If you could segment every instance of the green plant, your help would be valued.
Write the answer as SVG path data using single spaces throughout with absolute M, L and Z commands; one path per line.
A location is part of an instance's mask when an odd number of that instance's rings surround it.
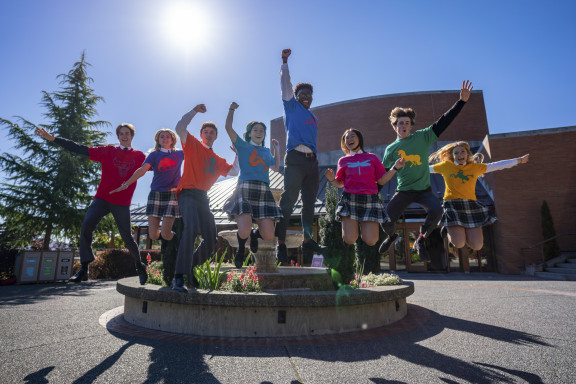
M 360 236 L 359 236 L 355 244 L 355 251 L 356 259 L 360 260 L 363 266 L 363 269 L 367 272 L 378 273 L 380 270 L 380 260 L 381 256 L 378 250 L 379 246 L 378 242 L 376 245 L 370 246 L 365 243 Z
M 553 220 L 550 209 L 545 199 L 541 207 L 541 220 L 543 240 L 547 240 L 556 236 L 556 233 Z M 555 238 L 543 244 L 543 252 L 545 260 L 550 260 L 556 257 L 560 256 L 561 252 L 558 244 Z
M 360 288 L 366 288 L 376 286 L 398 285 L 403 283 L 402 279 L 398 275 L 394 274 L 384 273 L 386 274 L 374 274 L 370 272 L 368 275 L 363 275 L 359 274 L 355 276 L 354 280 L 350 281 L 350 286 L 355 289 Z
M 195 277 L 198 282 L 200 289 L 214 290 L 218 289 L 221 283 L 222 278 L 228 272 L 220 272 L 221 267 L 225 256 L 225 252 L 220 256 L 215 255 L 202 264 L 193 267 L 193 273 Z M 214 270 L 212 267 L 213 261 L 214 263 Z
M 248 267 L 244 273 L 239 273 L 232 270 L 228 275 L 227 280 L 219 289 L 224 290 L 238 292 L 258 292 L 262 290 L 260 282 L 262 277 L 256 274 L 257 267 Z
M 333 267 L 331 274 L 335 285 L 340 286 L 345 285 L 354 276 L 354 248 L 345 244 L 342 239 L 342 227 L 340 222 L 336 220 L 336 208 L 338 201 L 338 189 L 327 182 L 325 197 L 325 201 L 326 215 L 319 219 L 321 243 L 328 247 L 323 254 L 324 255 L 325 263 Z
M 153 261 L 147 265 L 147 270 L 148 278 L 147 283 L 155 285 L 162 285 L 166 286 L 163 280 L 163 265 L 162 261 Z

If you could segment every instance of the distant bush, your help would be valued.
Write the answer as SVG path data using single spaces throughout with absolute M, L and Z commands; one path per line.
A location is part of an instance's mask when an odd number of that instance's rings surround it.
M 94 261 L 89 264 L 89 275 L 91 279 L 117 279 L 127 277 L 136 276 L 137 274 L 134 261 L 128 250 L 122 249 L 110 249 L 104 251 L 97 255 Z M 140 250 L 140 256 L 143 263 L 148 264 L 147 255 L 150 254 L 151 262 L 161 260 L 160 251 L 156 250 Z M 73 273 L 77 272 L 80 268 L 80 262 L 76 262 L 74 266 Z

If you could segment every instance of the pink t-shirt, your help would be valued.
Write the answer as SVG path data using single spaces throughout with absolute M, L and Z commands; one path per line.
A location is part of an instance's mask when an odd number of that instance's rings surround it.
M 335 178 L 344 182 L 344 191 L 353 194 L 374 194 L 378 193 L 377 184 L 377 180 L 381 178 L 386 172 L 384 167 L 376 155 L 369 153 L 361 153 L 353 155 L 348 155 L 340 158 L 338 162 L 338 166 Z
M 102 163 L 101 179 L 94 198 L 103 200 L 109 203 L 119 205 L 130 205 L 133 194 L 136 187 L 136 182 L 132 184 L 126 189 L 118 193 L 110 194 L 109 192 L 117 188 L 131 177 L 135 170 L 139 168 L 143 163 L 145 159 L 145 155 L 140 151 L 132 149 L 124 150 L 117 146 L 102 146 L 98 147 L 89 147 L 89 156 L 90 160 Z

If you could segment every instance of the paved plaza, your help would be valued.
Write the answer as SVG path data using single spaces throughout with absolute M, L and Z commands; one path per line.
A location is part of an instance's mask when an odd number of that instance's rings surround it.
M 81 284 L 59 283 L 0 287 L 0 383 L 289 383 L 364 383 L 387 384 L 420 383 L 574 383 L 576 352 L 576 282 L 538 280 L 530 277 L 481 273 L 463 274 L 399 273 L 402 278 L 415 283 L 415 293 L 408 297 L 408 315 L 400 322 L 378 329 L 339 335 L 284 339 L 225 339 L 184 336 L 139 329 L 122 321 L 123 296 L 116 291 L 115 281 L 92 281 Z

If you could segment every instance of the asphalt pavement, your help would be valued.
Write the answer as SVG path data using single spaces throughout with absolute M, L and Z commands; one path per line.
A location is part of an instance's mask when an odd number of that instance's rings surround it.
M 417 383 L 576 383 L 575 367 L 576 351 L 576 282 L 542 280 L 529 277 L 481 273 L 463 274 L 399 273 L 403 279 L 415 282 L 415 293 L 407 298 L 409 314 L 400 322 L 379 329 L 334 336 L 284 339 L 224 339 L 183 336 L 152 331 L 144 332 L 125 323 L 121 317 L 123 298 L 115 289 L 116 281 L 91 281 L 79 284 L 60 283 L 0 286 L 0 383 L 320 383 L 365 383 L 388 384 Z

